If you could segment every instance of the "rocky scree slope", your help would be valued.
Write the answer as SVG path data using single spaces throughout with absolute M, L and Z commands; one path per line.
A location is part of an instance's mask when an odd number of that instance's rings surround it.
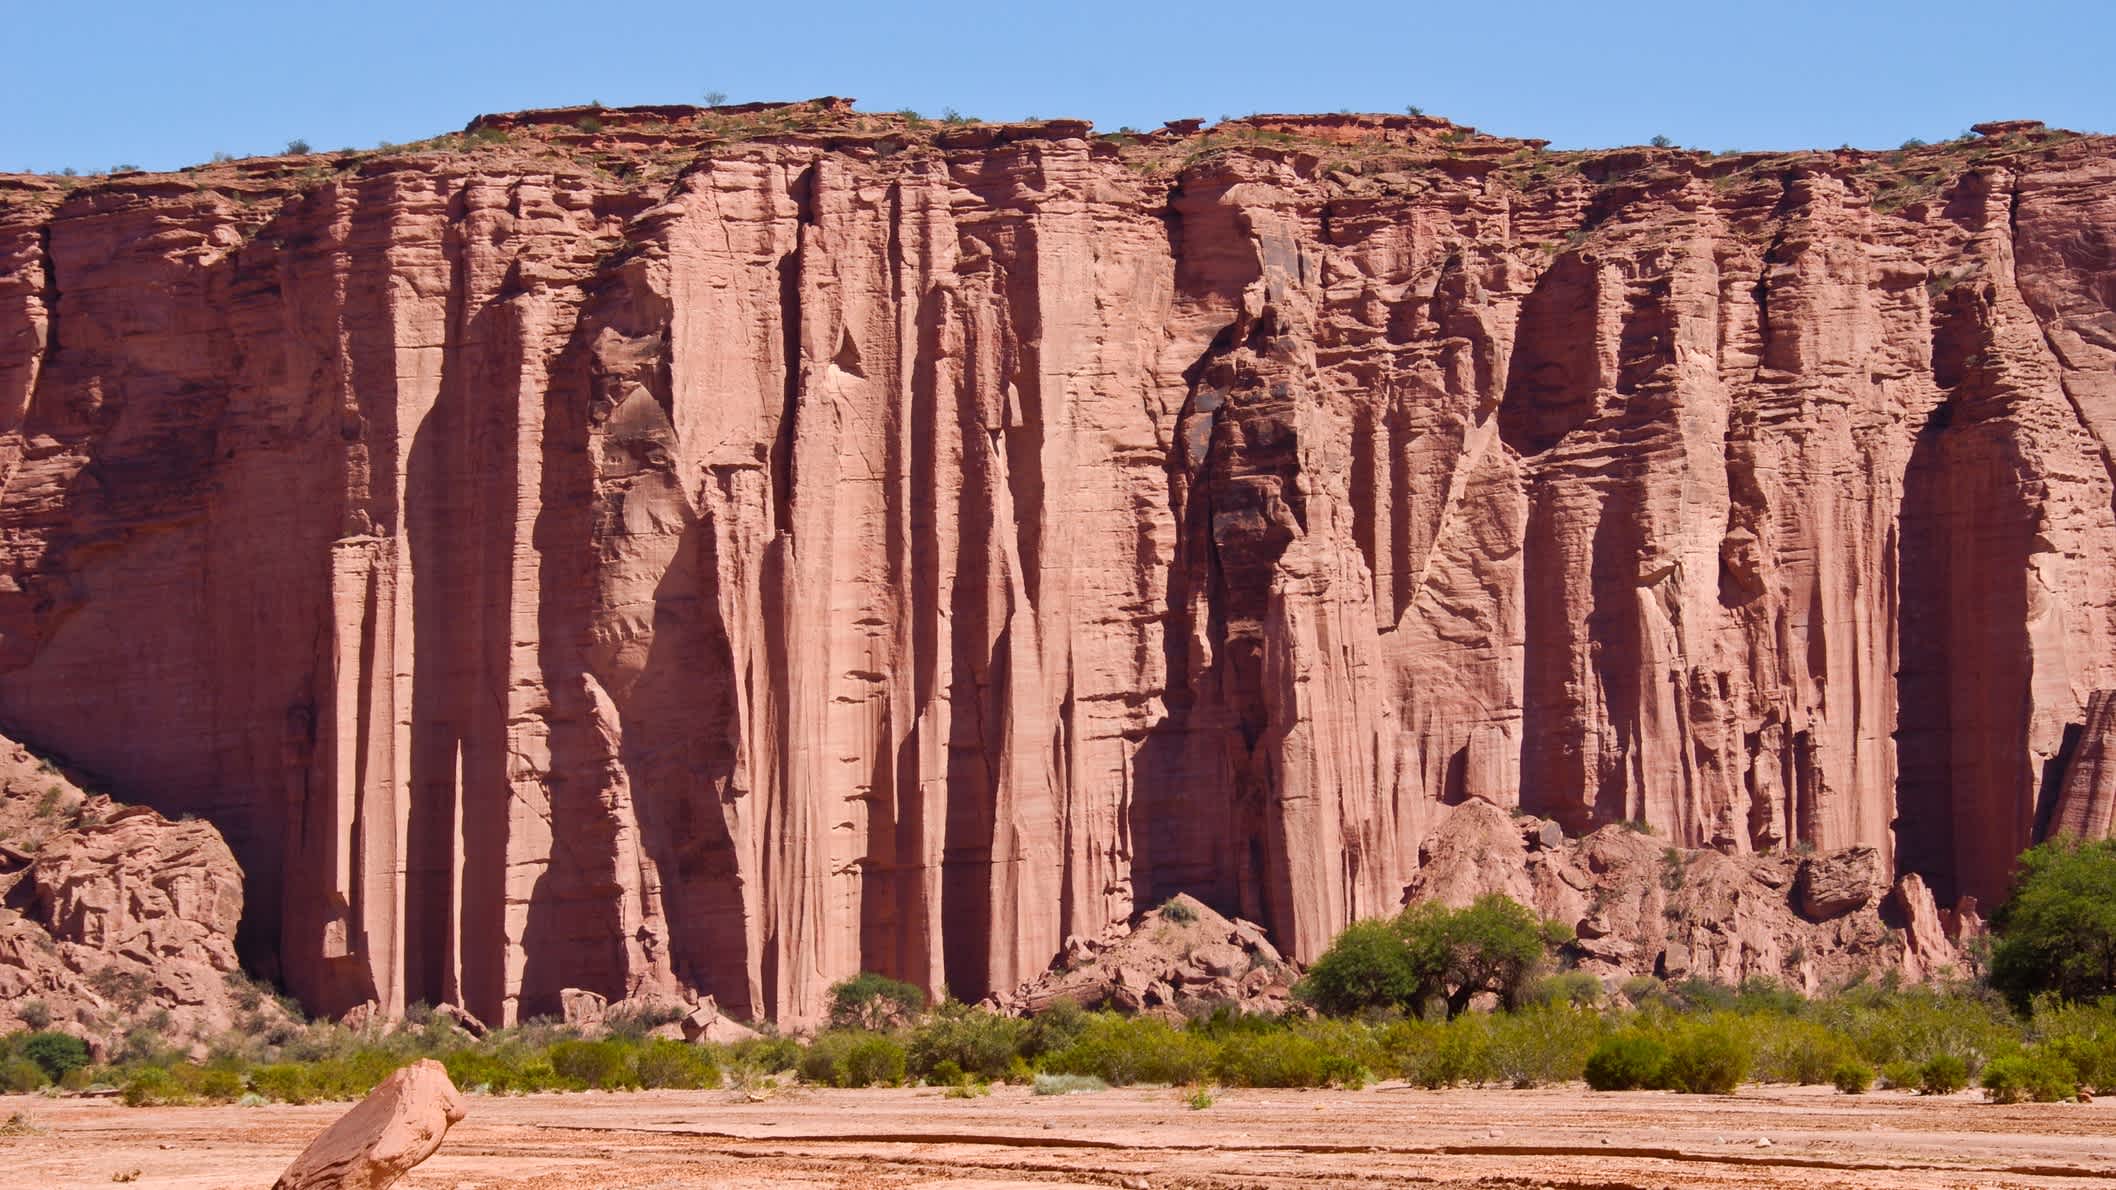
M 211 1037 L 236 1026 L 259 1028 L 285 1020 L 282 1009 L 240 976 L 234 940 L 243 905 L 242 872 L 217 831 L 206 821 L 171 822 L 152 810 L 85 793 L 69 776 L 12 741 L 0 737 L 0 1032 L 50 1028 L 82 1037 L 100 1057 L 114 1055 L 133 1029 L 148 1028 L 153 1044 L 201 1049 Z
M 2116 523 L 2116 143 L 2013 122 L 1924 149 L 1717 156 L 1659 148 L 1564 154 L 1421 117 L 1277 116 L 1098 137 L 1084 123 L 935 124 L 822 102 L 521 113 L 417 145 L 88 179 L 0 176 L 0 723 L 28 743 L 108 773 L 117 792 L 218 824 L 248 873 L 243 952 L 317 1010 L 452 1002 L 498 1024 L 557 1009 L 559 991 L 710 994 L 735 1014 L 813 1021 L 831 981 L 867 968 L 971 997 L 1020 986 L 1065 947 L 1177 892 L 1264 926 L 1288 958 L 1308 959 L 1348 920 L 1396 908 L 1443 813 L 1476 800 L 1546 818 L 1574 837 L 1623 820 L 1728 856 L 1869 847 L 1884 879 L 1914 873 L 1946 903 L 1998 896 L 2014 853 L 2056 824 L 2108 829 Z

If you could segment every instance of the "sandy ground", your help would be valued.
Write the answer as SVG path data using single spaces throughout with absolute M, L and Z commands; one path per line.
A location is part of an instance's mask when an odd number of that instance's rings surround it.
M 951 1101 L 935 1090 L 785 1091 L 758 1103 L 727 1092 L 544 1095 L 509 1099 L 470 1097 L 470 1116 L 452 1131 L 439 1154 L 398 1184 L 408 1190 L 672 1190 L 679 1187 L 940 1187 L 975 1190 L 1055 1184 L 1169 1188 L 1263 1188 L 1324 1186 L 1553 1187 L 1610 1190 L 1638 1187 L 2084 1187 L 2116 1184 L 2116 1104 L 1988 1106 L 1972 1093 L 1938 1100 L 1885 1091 L 1854 1099 L 1824 1088 L 1751 1088 L 1726 1098 L 1657 1093 L 1591 1094 L 1583 1089 L 1426 1091 L 1386 1085 L 1361 1091 L 1227 1091 L 1205 1111 L 1189 1110 L 1178 1091 L 1144 1088 L 1040 1099 L 1019 1088 L 997 1088 L 989 1098 Z M 303 1145 L 346 1105 L 130 1109 L 110 1100 L 61 1100 L 0 1096 L 0 1121 L 19 1111 L 43 1131 L 0 1138 L 0 1187 L 103 1188 L 136 1169 L 138 1188 L 266 1188 Z

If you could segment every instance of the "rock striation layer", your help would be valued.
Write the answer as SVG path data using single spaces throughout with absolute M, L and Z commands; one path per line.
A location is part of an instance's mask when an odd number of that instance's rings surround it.
M 1264 926 L 1289 958 L 1310 958 L 1346 920 L 1396 908 L 1443 811 L 1474 798 L 1552 820 L 1573 837 L 1626 820 L 1726 856 L 1866 847 L 1883 882 L 1912 873 L 1944 903 L 2001 895 L 2014 854 L 2057 820 L 2106 831 L 2106 783 L 2080 749 L 2092 691 L 2116 689 L 2116 142 L 2012 122 L 1921 150 L 1720 156 L 1650 148 L 1563 154 L 1420 117 L 1268 117 L 1102 138 L 1079 122 L 934 126 L 837 102 L 524 113 L 417 146 L 87 180 L 0 176 L 0 725 L 164 811 L 210 817 L 249 874 L 242 949 L 319 1011 L 451 1002 L 495 1024 L 556 1010 L 565 987 L 618 997 L 710 994 L 733 1015 L 814 1020 L 830 982 L 864 967 L 969 997 L 1015 988 L 1080 939 L 1178 893 Z

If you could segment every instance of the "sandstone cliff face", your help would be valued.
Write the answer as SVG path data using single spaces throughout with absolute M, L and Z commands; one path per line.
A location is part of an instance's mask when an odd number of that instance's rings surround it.
M 28 741 L 107 772 L 119 792 L 220 824 L 251 879 L 243 946 L 316 1009 L 452 1001 L 493 1022 L 556 1009 L 559 990 L 709 993 L 735 1014 L 812 1019 L 829 982 L 864 967 L 969 996 L 1015 987 L 1079 937 L 1180 891 L 1265 926 L 1289 957 L 1308 958 L 1349 918 L 1394 910 L 1441 808 L 1475 797 L 1554 819 L 1575 835 L 1625 819 L 1723 853 L 1870 846 L 1882 869 L 1989 902 L 2065 787 L 2081 824 L 2108 821 L 2084 739 L 2089 692 L 2115 688 L 2116 144 L 2020 125 L 1911 154 L 1550 153 L 1421 118 L 1289 117 L 1098 139 L 1077 123 L 929 128 L 821 102 L 776 110 L 641 109 L 503 117 L 410 151 L 218 165 L 189 175 L 0 180 L 0 723 Z

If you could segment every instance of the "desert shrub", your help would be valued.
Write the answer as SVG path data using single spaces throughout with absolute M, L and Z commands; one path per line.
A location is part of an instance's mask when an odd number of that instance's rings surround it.
M 926 1078 L 940 1062 L 951 1062 L 962 1073 L 990 1080 L 1005 1077 L 1014 1058 L 1019 1054 L 1030 1030 L 1029 1022 L 950 1001 L 939 1006 L 910 1036 L 907 1055 L 910 1073 Z
M 488 1094 L 519 1094 L 558 1088 L 566 1083 L 555 1070 L 545 1049 L 528 1045 L 516 1038 L 504 1038 L 485 1047 L 457 1049 L 440 1057 L 455 1085 L 465 1090 L 479 1090 Z
M 1404 1077 L 1421 1087 L 1440 1088 L 1466 1083 L 1481 1084 L 1492 1080 L 1494 1076 L 1491 1061 L 1492 1018 L 1482 1015 L 1466 1015 L 1432 1027 L 1429 1046 L 1417 1052 L 1404 1069 Z
M 582 1087 L 600 1089 L 618 1089 L 638 1086 L 638 1079 L 627 1047 L 614 1040 L 567 1040 L 551 1045 L 548 1055 L 552 1068 L 559 1078 Z
M 656 1038 L 645 1042 L 635 1055 L 633 1070 L 638 1086 L 650 1089 L 700 1089 L 718 1087 L 721 1079 L 718 1063 L 710 1049 L 670 1039 Z
M 1318 1017 L 1289 1019 L 1285 1027 L 1319 1045 L 1327 1053 L 1343 1061 L 1347 1069 L 1360 1072 L 1355 1082 L 1350 1076 L 1337 1081 L 1348 1088 L 1363 1085 L 1372 1071 L 1383 1069 L 1385 1065 L 1377 1043 L 1375 1029 L 1359 1021 Z
M 1713 1020 L 1694 1024 L 1678 1033 L 1668 1051 L 1664 1079 L 1673 1089 L 1690 1094 L 1731 1094 L 1747 1076 L 1752 1056 L 1751 1046 L 1742 1030 L 1730 1021 Z
M 2081 841 L 2071 836 L 2061 836 L 2021 853 L 2011 894 L 1993 915 L 1992 924 L 1998 939 L 1990 954 L 1989 981 L 2023 1012 L 2038 992 L 2054 992 L 2065 1000 L 2088 1001 L 2116 993 L 2116 840 Z
M 15 1011 L 20 1020 L 32 1030 L 42 1030 L 48 1027 L 52 1019 L 52 1013 L 46 1002 L 40 999 L 30 999 L 17 1006 Z
M 1030 1019 L 1020 1049 L 1025 1058 L 1032 1059 L 1067 1048 L 1080 1038 L 1093 1019 L 1078 1003 L 1068 999 L 1061 999 L 1053 1002 L 1042 1012 Z
M 858 1039 L 844 1052 L 839 1065 L 840 1085 L 853 1088 L 881 1085 L 898 1085 L 904 1080 L 906 1069 L 906 1050 L 890 1037 L 879 1034 L 869 1034 Z
M 269 1100 L 292 1104 L 305 1104 L 315 1101 L 316 1095 L 311 1087 L 304 1067 L 294 1063 L 277 1063 L 255 1068 L 249 1074 L 249 1084 L 255 1093 Z M 452 1080 L 461 1085 L 471 1085 L 464 1082 L 451 1071 Z
M 839 1085 L 839 1061 L 857 1039 L 855 1031 L 832 1031 L 821 1032 L 807 1044 L 797 1065 L 797 1072 L 804 1081 L 821 1085 Z
M 1031 1094 L 1038 1096 L 1049 1096 L 1104 1091 L 1109 1085 L 1098 1077 L 1079 1075 L 1042 1073 L 1034 1076 Z
M 1951 1054 L 1962 1059 L 1972 1074 L 1989 1057 L 2018 1045 L 2019 1027 L 2003 1000 L 1985 989 L 1967 985 L 1897 988 L 1882 985 L 1851 988 L 1812 1006 L 1805 1015 L 1846 1039 L 1862 1060 L 1881 1066 L 1904 1059 L 1921 1065 L 1937 1055 Z
M 856 1029 L 879 1030 L 907 1024 L 924 1010 L 926 1002 L 924 993 L 916 986 L 871 972 L 863 972 L 857 976 L 833 985 L 829 992 L 830 1026 L 834 1029 Z
M 685 1010 L 672 1002 L 650 1003 L 626 1006 L 623 1010 L 610 1013 L 605 1020 L 605 1028 L 614 1036 L 630 1040 L 644 1040 L 655 1028 L 681 1020 L 685 1014 Z
M 1880 1077 L 1883 1085 L 1890 1089 L 1907 1090 L 1915 1090 L 1920 1087 L 1922 1079 L 1920 1064 L 1906 1060 L 1898 1060 L 1883 1065 L 1880 1069 Z
M 2036 998 L 2029 1034 L 2042 1049 L 2065 1059 L 2072 1067 L 2080 1083 L 2097 1091 L 2116 1088 L 2116 998 L 2106 997 L 2094 1003 L 2069 1003 L 2052 994 Z
M 1109 1013 L 1097 1013 L 1073 1044 L 1044 1058 L 1045 1069 L 1051 1073 L 1091 1075 L 1118 1086 L 1142 1083 L 1189 1084 L 1203 1076 L 1213 1057 L 1213 1045 L 1204 1038 L 1152 1018 L 1127 1018 Z
M 214 1102 L 232 1102 L 243 1096 L 248 1091 L 243 1077 L 236 1071 L 229 1069 L 203 1069 L 193 1067 L 185 1068 L 197 1071 L 194 1086 L 199 1097 Z
M 1330 1051 L 1313 1039 L 1285 1029 L 1233 1033 L 1220 1042 L 1211 1065 L 1212 1075 L 1220 1082 L 1228 1086 L 1270 1088 L 1316 1087 L 1361 1082 L 1363 1074 L 1356 1062 Z
M 1953 1094 L 1966 1088 L 1969 1080 L 1969 1070 L 1965 1060 L 1953 1054 L 1938 1054 L 1925 1061 L 1919 1068 L 1919 1089 L 1922 1094 L 1931 1095 Z
M 172 1105 L 194 1102 L 195 1096 L 162 1068 L 149 1066 L 139 1069 L 127 1079 L 120 1091 L 121 1100 L 129 1106 Z
M 1670 1059 L 1668 1047 L 1655 1037 L 1635 1030 L 1606 1036 L 1595 1047 L 1584 1064 L 1583 1075 L 1590 1088 L 1597 1091 L 1630 1090 L 1660 1086 Z
M 1179 898 L 1171 898 L 1160 906 L 1160 915 L 1165 920 L 1180 924 L 1188 924 L 1196 921 L 1197 915 L 1190 905 Z
M 86 1043 L 80 1038 L 65 1033 L 53 1031 L 38 1031 L 30 1034 L 19 1043 L 17 1049 L 20 1054 L 40 1067 L 51 1082 L 60 1082 L 72 1071 L 89 1065 L 90 1056 Z
M 1874 1081 L 1875 1073 L 1872 1067 L 1856 1059 L 1846 1059 L 1838 1064 L 1831 1073 L 1829 1081 L 1842 1093 L 1855 1095 L 1867 1093 Z
M 1494 1079 L 1519 1089 L 1580 1078 L 1589 1054 L 1593 1051 L 1601 1031 L 1600 1017 L 1589 1009 L 1560 1004 L 1532 1008 L 1492 1018 L 1489 1030 L 1488 1065 Z
M 50 1081 L 43 1068 L 35 1062 L 23 1056 L 8 1056 L 0 1060 L 0 1092 L 13 1093 L 27 1093 L 37 1091 L 48 1085 Z
M 1994 1058 L 1985 1065 L 1980 1080 L 1987 1099 L 1994 1103 L 2009 1104 L 2027 1101 L 2040 1102 L 2070 1101 L 2078 1096 L 2078 1080 L 2071 1066 L 2058 1055 L 2034 1049 Z
M 794 1070 L 802 1058 L 802 1049 L 798 1042 L 790 1038 L 771 1036 L 744 1039 L 727 1047 L 728 1062 L 731 1067 L 753 1070 L 764 1073 L 779 1073 Z
M 1537 982 L 1527 997 L 1528 1002 L 1550 1005 L 1568 1005 L 1591 1008 L 1599 1004 L 1605 994 L 1601 980 L 1586 971 L 1567 971 L 1546 976 Z
M 1813 1022 L 1773 1015 L 1755 1020 L 1754 1072 L 1759 1081 L 1815 1085 L 1832 1081 L 1836 1068 L 1857 1057 L 1849 1042 L 1826 1027 Z

